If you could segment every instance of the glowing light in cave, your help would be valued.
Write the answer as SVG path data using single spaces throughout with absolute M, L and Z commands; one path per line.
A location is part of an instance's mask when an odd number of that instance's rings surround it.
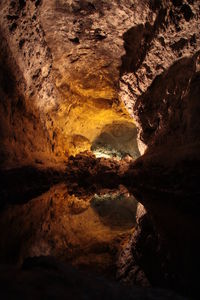
M 99 150 L 94 150 L 93 153 L 96 157 L 97 158 L 113 158 L 117 160 L 120 160 L 121 158 L 121 156 L 114 155 L 110 153 L 110 154 L 102 152 Z
M 97 158 L 101 158 L 101 157 L 105 158 L 109 158 L 112 156 L 101 152 L 97 150 L 98 151 L 93 151 L 93 153 Z
M 118 160 L 120 160 L 127 156 L 131 157 L 135 159 L 139 156 L 139 152 L 137 142 L 137 130 L 135 126 L 132 122 L 122 121 L 114 121 L 105 125 L 102 129 L 100 133 L 93 141 L 90 149 L 98 159 L 102 157 L 107 158 L 112 158 Z

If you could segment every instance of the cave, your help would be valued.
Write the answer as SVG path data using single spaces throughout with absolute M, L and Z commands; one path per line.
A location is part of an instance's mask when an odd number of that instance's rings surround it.
M 200 5 L 198 0 L 50 0 L 0 0 L 0 258 L 0 298 L 5 299 L 182 299 L 198 299 L 200 238 L 199 198 L 200 190 Z

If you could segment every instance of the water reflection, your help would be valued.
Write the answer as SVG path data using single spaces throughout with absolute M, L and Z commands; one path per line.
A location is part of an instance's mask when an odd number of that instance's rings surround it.
M 1 262 L 12 263 L 21 263 L 27 257 L 52 255 L 64 261 L 69 261 L 76 266 L 87 268 L 93 268 L 97 271 L 110 272 L 114 269 L 114 265 L 115 257 L 122 243 L 129 237 L 130 233 L 134 230 L 137 202 L 134 197 L 120 190 L 113 192 L 107 191 L 100 194 L 90 195 L 85 194 L 79 197 L 69 194 L 65 183 L 53 185 L 49 191 L 34 199 L 24 204 L 8 206 L 1 214 L 0 219 L 0 232 L 1 236 L 0 245 L 0 256 Z
M 106 193 L 105 195 L 99 195 L 95 194 L 91 201 L 91 206 L 98 214 L 103 224 L 110 227 L 112 229 L 131 229 L 135 225 L 136 219 L 136 215 L 137 203 L 134 197 L 126 194 L 116 193 L 118 194 Z

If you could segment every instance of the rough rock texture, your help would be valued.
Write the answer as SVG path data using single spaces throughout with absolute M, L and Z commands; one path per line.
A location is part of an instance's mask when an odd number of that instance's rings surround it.
M 91 189 L 97 187 L 117 188 L 119 184 L 123 182 L 123 178 L 129 167 L 130 162 L 133 161 L 133 157 L 127 156 L 123 159 L 119 160 L 111 158 L 112 159 L 104 158 L 96 158 L 92 152 L 86 151 L 82 152 L 74 157 L 70 155 L 66 168 L 66 176 L 68 181 L 79 184 L 86 188 Z
M 77 171 L 82 167 L 82 172 L 72 172 L 72 176 L 81 178 L 99 173 L 101 179 L 111 178 L 115 185 L 122 180 L 144 205 L 147 211 L 138 223 L 138 231 L 127 246 L 130 251 L 124 252 L 123 265 L 126 274 L 120 273 L 121 280 L 128 278 L 134 283 L 138 283 L 142 276 L 146 283 L 150 283 L 156 286 L 166 286 L 190 296 L 198 293 L 199 253 L 199 203 L 200 151 L 199 137 L 200 129 L 199 120 L 200 108 L 199 104 L 200 84 L 200 24 L 199 0 L 189 0 L 154 1 L 146 0 L 127 1 L 123 0 L 104 1 L 90 0 L 62 0 L 48 1 L 2 0 L 0 4 L 0 117 L 0 163 L 2 168 L 11 168 L 24 165 L 37 165 L 41 168 L 65 166 L 64 162 L 70 157 L 68 168 Z M 128 123 L 135 130 L 135 121 L 139 130 L 138 143 L 141 154 L 146 150 L 144 155 L 129 165 L 125 163 L 126 173 L 117 174 L 122 164 L 108 160 L 96 160 L 88 154 L 86 159 L 80 154 L 73 160 L 70 156 L 91 148 L 100 137 L 105 136 L 105 129 L 115 126 L 116 122 L 124 126 Z M 151 258 L 157 255 L 154 269 L 149 262 L 149 252 Z M 133 139 L 127 139 L 128 145 L 133 142 L 138 153 L 135 134 Z M 134 262 L 129 269 L 129 258 Z M 139 279 L 136 268 L 137 264 L 139 268 Z M 120 144 L 125 141 L 121 137 Z
M 1 87 L 1 110 L 4 117 L 1 121 L 1 136 L 2 142 L 1 149 L 2 165 L 8 167 L 14 165 L 40 163 L 51 165 L 65 161 L 69 155 L 78 153 L 85 150 L 89 150 L 94 140 L 101 134 L 104 127 L 118 121 L 132 124 L 133 130 L 135 125 L 119 99 L 118 94 L 119 69 L 123 52 L 123 41 L 121 37 L 130 22 L 129 17 L 133 18 L 131 3 L 114 1 L 109 3 L 96 1 L 33 1 L 1 1 L 0 8 L 1 46 L 5 56 L 1 56 L 1 62 L 4 66 L 1 77 L 3 81 Z M 10 87 L 14 84 L 15 88 L 12 95 Z M 6 133 L 6 128 L 10 129 Z
M 142 153 L 146 144 L 160 143 L 175 129 L 179 137 L 178 123 L 183 123 L 187 127 L 191 127 L 190 115 L 194 109 L 186 104 L 190 89 L 197 80 L 195 73 L 199 67 L 198 51 L 199 47 L 199 1 L 100 1 L 30 1 L 9 1 L 3 0 L 0 5 L 1 47 L 1 110 L 3 117 L 1 121 L 1 165 L 6 166 L 43 163 L 50 165 L 64 161 L 67 157 L 89 149 L 96 138 L 101 135 L 104 127 L 115 122 L 133 122 L 121 102 L 121 100 L 136 119 L 140 133 L 139 145 Z
M 39 115 L 32 105 L 32 104 L 23 92 L 26 86 L 23 74 L 15 60 L 10 50 L 7 42 L 0 32 L 0 50 L 1 54 L 0 59 L 0 114 L 1 112 L 0 129 L 1 142 L 0 149 L 0 162 L 2 167 L 14 167 L 32 163 L 41 164 L 43 159 L 51 155 L 51 148 L 49 142 L 49 134 L 47 130 L 39 121 Z
M 198 105 L 196 96 L 192 95 L 192 102 L 190 99 L 191 87 L 194 93 L 194 85 L 198 88 L 199 56 L 200 45 L 199 26 L 199 5 L 198 1 L 150 1 L 150 13 L 146 8 L 145 12 L 149 18 L 142 22 L 133 25 L 123 36 L 126 53 L 122 58 L 120 87 L 121 89 L 121 97 L 130 111 L 137 119 L 140 130 L 140 138 L 146 145 L 153 144 L 160 142 L 171 137 L 172 132 L 175 131 L 179 135 L 178 129 L 182 128 L 188 135 L 190 134 L 185 127 L 189 127 L 197 122 L 191 120 L 191 114 L 194 106 Z
M 41 70 L 48 61 L 50 67 L 50 59 L 51 55 L 40 28 L 36 20 L 37 11 L 34 4 L 30 0 L 28 5 L 33 9 L 28 8 L 25 1 L 13 2 L 15 1 L 1 1 L 1 67 L 1 103 L 1 114 L 3 118 L 1 118 L 1 165 L 7 167 L 40 162 L 45 159 L 47 162 L 51 155 L 52 149 L 50 133 L 48 130 L 48 126 L 41 122 L 40 119 L 46 117 L 45 112 L 39 112 L 35 105 L 34 97 L 35 93 L 37 100 L 42 99 L 47 93 L 51 94 L 51 90 L 49 90 L 49 80 L 46 78 L 48 74 L 39 76 Z
M 200 62 L 199 52 L 200 48 L 199 33 L 199 1 L 158 1 L 152 3 L 152 20 L 140 24 L 136 24 L 123 35 L 125 43 L 126 54 L 122 57 L 121 76 L 121 97 L 137 121 L 140 134 L 141 150 L 147 148 L 146 153 L 131 165 L 126 177 L 126 181 L 132 191 L 143 204 L 147 210 L 147 214 L 139 224 L 138 235 L 132 238 L 128 246 L 126 266 L 126 254 L 124 254 L 123 261 L 125 267 L 124 280 L 130 276 L 133 282 L 137 282 L 136 266 L 141 267 L 151 284 L 162 285 L 168 285 L 182 292 L 193 296 L 198 294 L 198 272 L 200 263 L 198 256 L 199 248 L 197 244 L 200 237 L 196 229 L 199 225 L 198 216 L 199 200 L 199 155 L 200 151 L 199 136 L 200 128 L 199 124 Z M 149 266 L 150 259 L 153 263 L 154 268 Z M 132 266 L 129 266 L 131 256 Z M 154 269 L 152 275 L 149 269 Z M 156 277 L 160 273 L 160 278 Z

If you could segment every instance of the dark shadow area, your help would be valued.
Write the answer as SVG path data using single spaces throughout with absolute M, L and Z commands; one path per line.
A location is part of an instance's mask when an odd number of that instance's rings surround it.
M 152 193 L 162 194 L 163 202 L 171 203 L 178 209 L 183 212 L 186 212 L 193 215 L 198 215 L 198 210 L 200 207 L 199 199 L 200 195 L 199 187 L 200 177 L 199 144 L 195 144 L 187 147 L 172 147 L 168 149 L 157 149 L 157 153 L 146 153 L 131 165 L 129 169 L 123 178 L 124 184 L 130 191 L 138 190 L 142 202 L 142 193 L 147 191 L 151 194 Z M 146 202 L 144 202 L 145 206 Z
M 164 288 L 170 288 L 185 296 L 197 299 L 198 291 L 198 278 L 200 263 L 199 255 L 200 247 L 198 242 L 200 238 L 200 234 L 198 230 L 200 223 L 196 208 L 194 209 L 192 202 L 192 195 L 188 200 L 184 212 L 180 201 L 184 201 L 184 196 L 180 197 L 176 192 L 172 193 L 167 193 L 162 190 L 143 188 L 141 190 L 137 189 L 133 192 L 137 199 L 141 199 L 147 211 L 147 215 L 140 221 L 141 231 L 133 251 L 133 256 L 144 271 L 153 286 L 158 286 Z
M 165 21 L 165 17 L 167 10 L 160 5 L 155 9 L 159 9 L 156 19 L 152 26 L 148 21 L 144 25 L 140 24 L 129 29 L 123 34 L 124 46 L 126 53 L 122 58 L 122 63 L 120 69 L 120 77 L 125 73 L 136 72 L 144 60 L 147 53 L 151 45 L 151 41 L 153 40 L 158 29 L 163 26 L 163 24 Z
M 190 109 L 194 114 L 194 123 L 189 120 L 188 127 L 188 133 L 191 133 L 190 128 L 194 128 L 193 135 L 186 137 L 186 141 L 190 141 L 190 137 L 194 139 L 194 143 L 186 143 L 185 145 L 177 144 L 175 139 L 175 144 L 164 148 L 157 147 L 155 152 L 153 149 L 129 164 L 127 169 L 114 162 L 112 166 L 112 170 L 110 174 L 110 180 L 115 189 L 119 184 L 123 184 L 136 199 L 144 205 L 147 211 L 147 217 L 139 224 L 141 226 L 136 248 L 132 254 L 142 269 L 144 270 L 152 285 L 170 289 L 171 288 L 188 297 L 195 298 L 198 293 L 198 276 L 200 264 L 199 253 L 200 249 L 198 243 L 200 236 L 198 229 L 200 225 L 199 216 L 199 201 L 200 197 L 199 186 L 200 170 L 198 132 L 198 124 L 197 120 L 198 110 L 194 110 L 192 103 L 190 101 Z M 88 179 L 94 172 L 97 184 L 91 180 L 85 181 L 85 185 L 81 185 L 81 189 L 79 189 L 79 180 L 75 185 L 71 184 L 71 193 L 76 193 L 82 189 L 81 193 L 84 193 L 84 189 L 88 189 L 100 195 L 100 199 L 92 200 L 94 208 L 98 213 L 100 218 L 112 226 L 115 221 L 110 206 L 113 200 L 108 198 L 99 208 L 98 205 L 101 200 L 100 183 L 102 183 L 101 188 L 104 188 L 104 180 L 103 173 L 106 169 L 102 168 L 102 181 L 98 180 L 96 164 L 94 163 L 89 173 Z M 193 99 L 197 101 L 196 94 L 198 90 L 196 85 L 198 76 L 191 81 L 193 88 L 190 93 L 193 93 Z M 76 164 L 84 170 L 82 166 L 84 159 L 80 157 Z M 94 160 L 99 162 L 99 169 L 104 160 Z M 116 177 L 112 177 L 112 172 L 114 172 Z M 113 182 L 116 184 L 115 188 Z
M 199 135 L 200 131 L 198 122 L 200 109 L 199 101 L 200 77 L 199 72 L 195 72 L 196 64 L 198 61 L 197 59 L 199 52 L 190 57 L 184 57 L 177 61 L 155 78 L 145 93 L 142 94 L 136 101 L 134 108 L 138 113 L 143 129 L 142 140 L 150 145 L 154 143 L 154 149 L 156 145 L 171 144 L 176 145 L 180 144 L 184 145 L 189 143 L 193 143 L 199 140 Z M 158 116 L 160 115 L 154 112 L 158 110 L 162 117 Z
M 88 224 L 92 220 L 93 224 L 90 228 L 95 231 L 95 236 L 100 233 L 101 239 L 105 231 L 104 225 L 108 230 L 129 230 L 135 226 L 136 206 L 135 198 L 143 204 L 147 211 L 147 215 L 140 224 L 140 234 L 132 254 L 140 267 L 145 273 L 153 286 L 175 290 L 180 293 L 191 296 L 198 292 L 199 248 L 197 242 L 200 237 L 197 229 L 200 225 L 198 214 L 200 166 L 198 160 L 181 160 L 181 153 L 177 147 L 175 152 L 166 150 L 152 154 L 147 153 L 132 163 L 125 171 L 120 173 L 120 162 L 103 159 L 96 159 L 92 154 L 86 153 L 71 159 L 66 174 L 59 174 L 53 171 L 40 171 L 29 168 L 17 170 L 11 170 L 1 174 L 1 190 L 7 191 L 7 197 L 4 198 L 7 203 L 21 204 L 15 207 L 11 205 L 9 209 L 1 214 L 2 232 L 2 255 L 12 262 L 26 257 L 26 251 L 31 249 L 27 256 L 31 253 L 37 256 L 44 255 L 49 252 L 53 255 L 66 261 L 77 261 L 84 270 L 89 266 L 84 262 L 89 260 L 93 269 L 103 264 L 94 264 L 94 257 L 101 257 L 107 253 L 116 255 L 116 248 L 110 247 L 105 242 L 99 244 L 94 240 L 90 249 L 84 244 L 80 250 L 69 234 L 75 237 L 81 232 L 80 240 L 83 241 L 83 232 L 88 233 Z M 53 187 L 53 180 L 57 182 L 62 179 L 66 180 L 64 186 Z M 179 161 L 173 161 L 173 152 L 179 157 Z M 49 187 L 53 189 L 44 195 L 43 194 Z M 101 222 L 102 230 L 97 225 L 97 220 Z M 112 193 L 108 189 L 110 184 L 113 188 Z M 127 186 L 123 188 L 118 186 L 122 183 Z M 32 199 L 40 194 L 40 199 Z M 117 194 L 117 189 L 121 189 L 121 193 Z M 111 263 L 110 267 L 113 273 L 113 267 Z M 75 174 L 70 177 L 70 172 Z M 29 199 L 33 201 L 25 203 Z M 169 158 L 172 163 L 168 164 Z M 6 225 L 8 229 L 4 231 Z
M 24 167 L 8 170 L 0 170 L 0 209 L 3 209 L 4 206 L 10 204 L 22 204 L 37 196 L 46 191 L 50 188 L 50 186 L 60 181 L 63 181 L 64 174 L 61 173 L 52 169 L 48 169 L 42 170 L 29 166 Z
M 185 299 L 170 291 L 150 288 L 146 289 L 137 287 L 124 287 L 115 282 L 106 279 L 87 272 L 79 271 L 71 266 L 60 262 L 51 257 L 40 257 L 36 258 L 31 258 L 26 261 L 21 269 L 17 269 L 12 267 L 1 267 L 0 277 L 1 287 L 1 294 L 4 299 L 19 299 L 23 300 L 28 299 L 67 299 L 78 299 L 83 300 L 88 299 L 103 300 L 119 300 L 123 299 L 130 300 L 144 300 L 158 299 L 167 300 L 171 299 L 182 300 Z

